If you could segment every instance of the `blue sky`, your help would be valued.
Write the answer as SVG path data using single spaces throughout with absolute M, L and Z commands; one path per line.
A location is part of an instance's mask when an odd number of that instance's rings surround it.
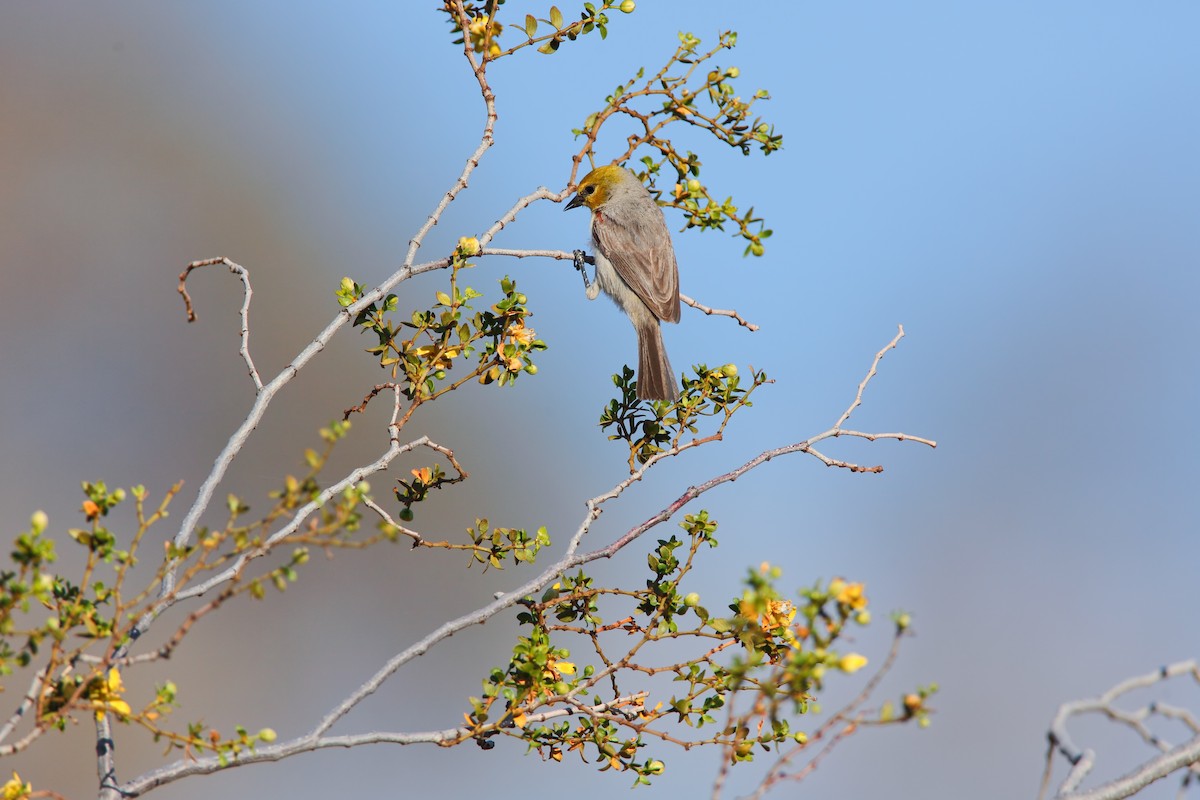
M 762 7 L 643 1 L 633 15 L 614 15 L 609 37 L 494 65 L 498 141 L 421 253 L 430 257 L 491 224 L 516 198 L 541 185 L 561 189 L 576 145 L 569 134 L 619 81 L 666 58 L 682 29 L 711 42 L 722 28 L 740 31 L 739 47 L 719 62 L 739 67 L 745 91 L 771 90 L 761 112 L 785 135 L 785 149 L 767 159 L 706 148 L 704 173 L 719 193 L 756 208 L 775 232 L 762 259 L 743 259 L 738 241 L 717 233 L 676 235 L 683 291 L 710 305 L 736 308 L 763 327 L 753 334 L 692 311 L 664 333 L 674 363 L 751 363 L 776 379 L 720 446 L 664 466 L 604 518 L 600 537 L 613 537 L 695 481 L 828 427 L 849 402 L 873 355 L 903 323 L 909 335 L 884 361 L 855 425 L 937 438 L 936 452 L 912 444 L 835 442 L 831 453 L 886 465 L 882 476 L 846 475 L 800 457 L 773 463 L 704 502 L 723 527 L 721 558 L 700 575 L 705 596 L 731 594 L 745 569 L 769 559 L 797 586 L 838 575 L 864 580 L 876 609 L 907 608 L 918 622 L 889 692 L 935 679 L 943 687 L 933 728 L 858 736 L 811 779 L 814 794 L 1007 797 L 1037 792 L 1046 727 L 1057 705 L 1197 651 L 1196 374 L 1200 186 L 1199 10 L 1190 3 L 859 3 Z M 61 528 L 74 525 L 81 478 L 162 490 L 177 478 L 194 488 L 251 399 L 233 337 L 238 286 L 218 273 L 193 278 L 202 321 L 184 325 L 174 278 L 189 260 L 226 254 L 255 275 L 255 344 L 262 369 L 280 368 L 333 314 L 332 294 L 342 274 L 370 282 L 385 277 L 479 138 L 482 108 L 442 18 L 425 6 L 207 3 L 190 9 L 145 2 L 103 9 L 87 4 L 7 4 L 0 11 L 0 259 L 0 511 L 14 534 L 38 506 Z M 633 332 L 609 303 L 588 304 L 566 263 L 483 261 L 471 278 L 482 289 L 511 273 L 530 298 L 537 332 L 551 344 L 537 377 L 508 393 L 463 394 L 423 423 L 485 477 L 429 513 L 430 524 L 457 531 L 475 516 L 570 531 L 588 498 L 621 478 L 621 454 L 593 427 L 615 371 L 634 356 Z M 243 710 L 261 699 L 265 724 L 298 730 L 396 648 L 518 576 L 464 573 L 459 565 L 398 552 L 369 565 L 346 556 L 314 570 L 314 589 L 246 613 L 245 627 L 199 633 L 189 678 Z M 352 774 L 365 797 L 393 792 L 401 768 L 405 784 L 454 796 L 551 780 L 586 798 L 626 790 L 623 779 L 496 753 L 377 750 L 322 755 L 168 789 L 167 797 L 333 792 Z M 266 424 L 225 490 L 263 491 L 297 460 L 296 444 L 380 379 L 353 335 L 343 335 Z M 492 624 L 417 665 L 356 721 L 365 727 L 446 726 L 487 665 L 501 661 L 510 632 Z M 497 246 L 573 248 L 587 243 L 585 216 L 534 206 L 496 240 Z M 666 752 L 679 768 L 642 795 L 673 798 L 704 791 L 715 769 L 711 760 Z M 282 615 L 291 620 L 265 652 L 242 649 L 244 640 Z M 1110 776 L 1134 765 L 1139 745 L 1114 736 Z M 77 785 L 89 786 L 88 741 L 76 734 Z M 616 578 L 642 568 L 634 554 L 600 572 Z M 859 644 L 877 658 L 886 638 L 882 625 Z M 437 287 L 436 277 L 406 288 L 417 303 Z M 511 1 L 511 17 L 546 9 Z

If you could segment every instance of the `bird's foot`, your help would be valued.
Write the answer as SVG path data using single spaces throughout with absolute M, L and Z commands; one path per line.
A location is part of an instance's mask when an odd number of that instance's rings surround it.
M 589 299 L 595 299 L 598 293 L 599 289 L 598 285 L 594 284 L 587 274 L 586 264 L 595 264 L 594 257 L 589 256 L 582 250 L 573 250 L 573 262 L 574 266 L 581 274 L 584 284 L 586 293 Z

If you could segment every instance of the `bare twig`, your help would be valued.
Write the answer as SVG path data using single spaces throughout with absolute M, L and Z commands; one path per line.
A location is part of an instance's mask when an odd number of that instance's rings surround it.
M 730 317 L 736 321 L 740 326 L 744 327 L 753 332 L 759 330 L 759 326 L 746 320 L 738 314 L 736 310 L 717 309 L 706 306 L 686 295 L 681 293 L 680 300 L 684 303 L 702 312 L 707 315 L 714 315 Z
M 1122 681 L 1098 697 L 1066 703 L 1060 707 L 1051 725 L 1048 735 L 1050 746 L 1040 797 L 1044 797 L 1052 770 L 1051 761 L 1055 753 L 1060 753 L 1072 766 L 1055 796 L 1061 800 L 1119 800 L 1130 796 L 1145 786 L 1180 769 L 1187 768 L 1200 774 L 1200 725 L 1193 715 L 1183 710 L 1152 703 L 1127 712 L 1115 704 L 1117 700 L 1131 691 L 1150 687 L 1172 678 L 1189 676 L 1200 685 L 1200 662 L 1190 660 L 1169 665 L 1150 673 Z M 1067 730 L 1067 722 L 1073 717 L 1089 713 L 1099 713 L 1134 730 L 1146 743 L 1160 751 L 1161 755 L 1144 763 L 1125 776 L 1088 791 L 1077 791 L 1080 785 L 1095 764 L 1095 753 L 1089 749 L 1080 749 L 1072 741 Z M 1157 715 L 1180 722 L 1193 733 L 1193 738 L 1177 747 L 1146 727 L 1145 720 Z
M 220 264 L 226 266 L 233 274 L 238 275 L 244 285 L 244 298 L 240 312 L 241 326 L 240 335 L 241 345 L 239 351 L 246 365 L 257 392 L 261 392 L 263 388 L 261 377 L 251 357 L 249 345 L 249 309 L 253 293 L 247 269 L 227 258 L 219 257 L 195 261 L 189 264 L 179 276 L 178 291 L 184 299 L 188 322 L 193 322 L 197 319 L 190 296 L 186 288 L 186 281 L 192 271 L 198 268 Z
M 861 405 L 863 394 L 868 384 L 877 373 L 878 365 L 889 350 L 894 349 L 905 335 L 903 326 L 899 324 L 897 334 L 890 342 L 877 353 L 868 372 L 858 387 L 855 399 L 847 408 L 835 424 L 834 429 L 840 429 L 843 424 L 847 422 L 854 410 Z M 926 441 L 931 446 L 936 446 Z
M 31 709 L 35 707 L 44 689 L 44 682 L 49 669 L 49 665 L 37 670 L 31 681 L 29 688 L 10 717 L 0 729 L 0 741 L 5 741 L 10 736 L 17 725 Z M 17 742 L 0 746 L 0 756 L 7 756 L 22 751 L 45 731 L 38 726 L 32 731 Z

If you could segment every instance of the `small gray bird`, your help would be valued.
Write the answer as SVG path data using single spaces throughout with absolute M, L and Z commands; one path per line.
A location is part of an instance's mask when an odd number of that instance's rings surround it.
M 596 264 L 596 281 L 587 288 L 588 299 L 595 299 L 601 289 L 629 316 L 637 334 L 639 356 L 637 396 L 642 399 L 675 401 L 678 397 L 678 384 L 671 368 L 661 337 L 660 321 L 679 322 L 680 310 L 677 263 L 663 214 L 646 188 L 631 171 L 615 164 L 596 168 L 583 178 L 576 194 L 566 205 L 566 210 L 584 205 L 591 210 L 591 231 Z

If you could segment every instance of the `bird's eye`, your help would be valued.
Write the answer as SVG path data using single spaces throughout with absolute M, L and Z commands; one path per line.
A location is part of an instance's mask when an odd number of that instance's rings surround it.
M 594 193 L 596 189 L 596 185 L 588 185 L 584 190 L 585 194 L 590 195 Z

